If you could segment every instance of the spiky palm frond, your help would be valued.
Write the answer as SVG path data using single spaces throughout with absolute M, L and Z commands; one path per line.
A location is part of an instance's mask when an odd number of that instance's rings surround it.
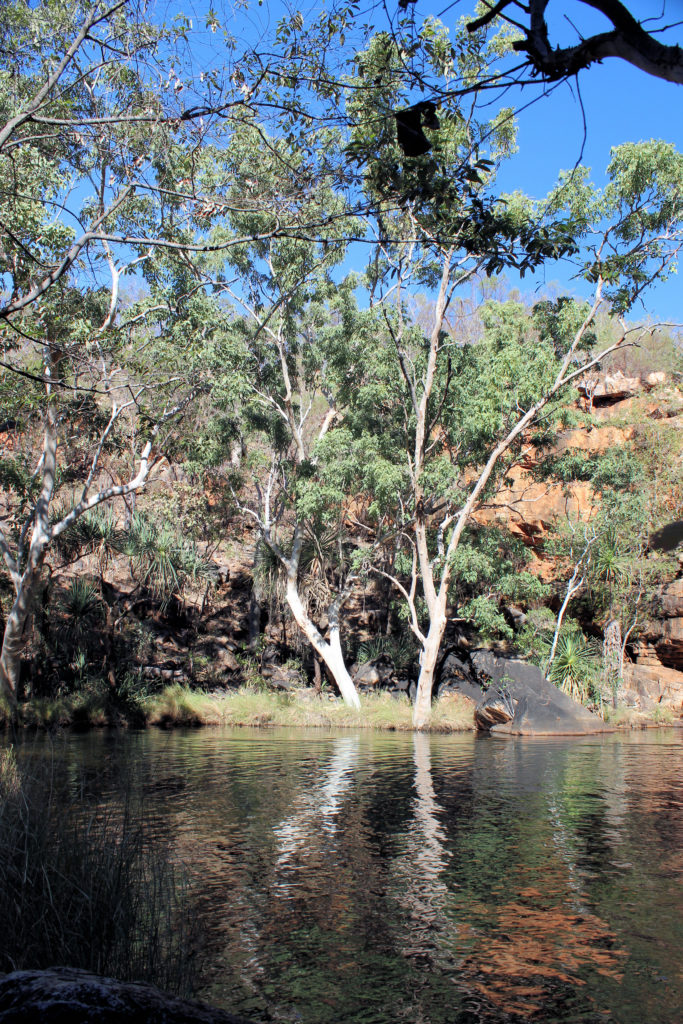
M 600 645 L 594 640 L 585 638 L 579 630 L 563 633 L 559 638 L 554 659 L 547 675 L 551 682 L 574 699 L 583 703 L 588 699 L 592 681 L 599 667 Z
M 121 549 L 130 558 L 132 569 L 142 585 L 148 588 L 165 607 L 174 595 L 179 596 L 188 582 L 212 578 L 213 572 L 210 562 L 201 556 L 194 544 L 184 539 L 169 525 L 158 526 L 143 515 L 135 514 Z
M 357 658 L 359 663 L 367 662 L 384 655 L 391 659 L 396 669 L 400 670 L 408 668 L 415 659 L 417 647 L 411 635 L 405 634 L 398 636 L 377 636 L 361 644 L 358 649 Z
M 101 611 L 101 600 L 96 585 L 91 581 L 82 577 L 78 577 L 71 580 L 65 594 L 64 601 L 65 612 L 75 621 L 81 621 L 89 617 L 98 616 Z

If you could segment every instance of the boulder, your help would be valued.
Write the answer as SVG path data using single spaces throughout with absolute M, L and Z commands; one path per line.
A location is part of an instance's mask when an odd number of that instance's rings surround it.
M 352 673 L 356 685 L 365 688 L 375 688 L 388 685 L 392 679 L 395 669 L 393 661 L 388 655 L 382 654 L 378 656 L 360 664 Z
M 400 694 L 407 692 L 410 686 L 411 679 L 407 676 L 403 675 L 395 678 L 393 682 L 393 692 Z
M 281 655 L 278 647 L 274 644 L 270 643 L 264 649 L 261 655 L 260 661 L 262 674 L 266 675 L 271 668 L 279 665 Z
M 604 722 L 550 683 L 536 666 L 518 660 L 496 657 L 491 651 L 473 651 L 471 662 L 478 675 L 489 683 L 485 696 L 475 710 L 475 723 L 479 729 L 496 733 L 520 735 L 580 735 L 612 730 Z
M 661 615 L 667 618 L 672 618 L 683 617 L 683 576 L 662 587 L 658 592 L 656 600 L 657 610 Z
M 650 710 L 657 705 L 668 708 L 678 717 L 683 717 L 683 672 L 660 665 L 638 663 L 636 664 L 625 664 L 624 669 L 624 684 L 627 694 L 632 694 L 632 698 L 626 701 L 644 710 Z
M 71 968 L 52 968 L 45 970 L 16 971 L 0 978 L 0 1024 L 123 1024 L 143 1021 L 147 1024 L 248 1024 L 244 1019 L 202 1003 L 170 996 L 150 984 L 123 982 Z
M 618 370 L 611 374 L 605 374 L 602 380 L 587 380 L 578 385 L 579 389 L 585 393 L 588 398 L 592 397 L 594 405 L 619 401 L 637 394 L 641 391 L 643 386 L 639 377 L 626 377 L 622 372 Z
M 472 677 L 472 669 L 454 653 L 450 652 L 445 658 L 440 668 L 438 690 L 439 694 L 447 693 L 459 693 L 477 703 L 481 702 L 484 696 L 484 691 L 481 685 Z
M 301 673 L 294 669 L 289 669 L 279 666 L 270 666 L 267 672 L 263 671 L 263 676 L 267 679 L 270 687 L 287 691 L 301 688 L 305 685 L 303 677 Z
M 216 666 L 223 671 L 234 674 L 240 672 L 241 668 L 233 652 L 227 647 L 218 644 L 214 660 Z

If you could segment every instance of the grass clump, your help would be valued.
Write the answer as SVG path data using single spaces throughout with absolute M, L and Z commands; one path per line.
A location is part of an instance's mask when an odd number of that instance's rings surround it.
M 318 695 L 311 689 L 276 692 L 247 687 L 224 693 L 204 693 L 179 685 L 175 685 L 148 699 L 146 710 L 148 724 L 167 726 L 223 725 L 228 726 L 290 726 L 392 730 L 408 731 L 412 729 L 412 705 L 406 696 L 394 696 L 385 692 L 361 695 L 361 710 L 348 707 L 339 699 Z M 464 731 L 474 728 L 471 703 L 455 694 L 438 699 L 433 706 L 433 726 L 436 731 Z
M 675 717 L 673 711 L 669 706 L 658 705 L 651 711 L 651 719 L 654 723 L 662 725 L 673 725 L 675 721 Z
M 160 846 L 152 843 L 144 825 L 144 815 L 134 816 L 124 793 L 116 811 L 102 811 L 71 798 L 65 785 L 58 785 L 51 764 L 27 770 L 11 748 L 0 752 L 0 915 L 3 925 L 0 935 L 0 970 L 41 969 L 56 965 L 74 967 L 125 980 L 148 981 L 175 993 L 191 992 L 190 919 L 183 879 Z

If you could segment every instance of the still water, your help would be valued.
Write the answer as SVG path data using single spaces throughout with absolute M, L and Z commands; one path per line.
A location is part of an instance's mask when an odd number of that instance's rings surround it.
M 193 898 L 205 941 L 199 997 L 254 1019 L 307 1024 L 465 1024 L 533 1021 L 545 1024 L 678 1024 L 683 1018 L 681 979 L 683 863 L 683 732 L 671 730 L 581 739 L 516 739 L 308 731 L 206 730 L 70 737 L 54 754 L 86 772 L 105 799 L 108 782 L 124 770 L 142 799 L 146 818 L 191 872 Z

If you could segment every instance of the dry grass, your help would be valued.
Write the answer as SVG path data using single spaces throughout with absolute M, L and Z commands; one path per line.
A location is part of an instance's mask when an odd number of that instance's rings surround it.
M 289 693 L 276 693 L 247 688 L 225 693 L 204 693 L 175 685 L 146 701 L 146 717 L 149 724 L 168 727 L 180 725 L 283 726 L 353 728 L 412 731 L 412 706 L 406 696 L 396 698 L 387 693 L 369 694 L 361 697 L 361 711 L 346 706 L 341 700 L 324 695 L 319 698 L 313 690 L 299 690 Z M 458 695 L 449 695 L 435 702 L 432 729 L 443 732 L 466 731 L 473 728 L 472 704 Z
M 650 711 L 643 711 L 633 707 L 620 707 L 615 709 L 610 706 L 605 706 L 605 720 L 611 726 L 621 729 L 634 729 L 654 727 L 670 727 L 677 724 L 676 717 L 670 708 L 658 705 Z
M 157 694 L 137 700 L 132 715 L 97 693 L 80 693 L 53 700 L 44 699 L 34 700 L 19 707 L 18 723 L 26 728 L 47 729 L 134 725 L 139 726 L 149 725 L 162 727 L 235 726 L 260 727 L 276 726 L 371 729 L 383 731 L 412 731 L 412 706 L 406 696 L 393 696 L 385 692 L 361 695 L 361 711 L 348 707 L 339 699 L 326 694 L 319 696 L 311 688 L 287 692 L 275 692 L 257 684 L 232 691 L 201 691 L 174 683 Z M 433 702 L 431 732 L 468 732 L 474 728 L 472 703 L 457 694 L 449 694 Z M 605 720 L 617 728 L 665 727 L 680 724 L 669 708 L 659 707 L 648 713 L 632 708 L 613 709 L 605 704 Z M 0 728 L 11 721 L 9 710 L 0 703 Z

